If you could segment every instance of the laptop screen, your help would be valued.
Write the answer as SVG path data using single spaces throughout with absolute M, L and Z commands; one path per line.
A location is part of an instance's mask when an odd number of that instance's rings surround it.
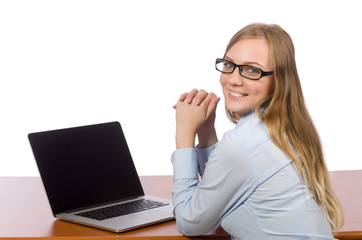
M 28 134 L 32 148 L 47 195 L 54 215 L 65 212 L 86 207 L 133 197 L 144 195 L 142 187 L 138 176 L 125 138 L 120 124 L 116 122 L 86 126 Z

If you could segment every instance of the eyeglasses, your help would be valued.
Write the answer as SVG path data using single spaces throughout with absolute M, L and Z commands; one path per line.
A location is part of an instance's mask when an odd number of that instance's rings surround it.
M 253 80 L 258 80 L 264 76 L 271 75 L 274 73 L 272 71 L 268 72 L 265 72 L 259 68 L 253 66 L 247 65 L 238 65 L 230 61 L 223 59 L 218 58 L 217 57 L 215 67 L 216 65 L 216 70 L 217 70 L 223 73 L 233 73 L 236 67 L 237 68 L 238 66 L 240 75 L 248 79 Z

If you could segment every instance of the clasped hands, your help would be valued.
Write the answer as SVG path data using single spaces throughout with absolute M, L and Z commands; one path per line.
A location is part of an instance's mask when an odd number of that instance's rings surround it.
M 188 93 L 185 93 L 181 95 L 176 105 L 172 106 L 176 111 L 176 149 L 187 148 L 193 148 L 195 145 L 195 137 L 198 136 L 199 144 L 199 148 L 205 148 L 217 143 L 217 138 L 215 128 L 214 126 L 216 114 L 215 114 L 217 105 L 220 99 L 213 92 L 207 93 L 206 91 L 194 89 Z

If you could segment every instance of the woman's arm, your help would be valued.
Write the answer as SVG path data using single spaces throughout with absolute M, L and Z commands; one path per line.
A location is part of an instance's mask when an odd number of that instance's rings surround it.
M 196 151 L 194 148 L 186 148 L 175 151 L 172 156 L 172 161 L 174 168 L 174 185 L 172 191 L 174 206 L 174 211 L 177 227 L 180 233 L 191 236 L 205 234 L 217 228 L 225 215 L 242 204 L 254 190 L 256 186 L 256 182 L 250 162 L 249 156 L 242 146 L 228 134 L 217 144 L 217 145 L 212 153 L 211 153 L 201 182 L 199 180 L 197 174 L 198 169 Z
M 172 191 L 174 204 L 174 211 L 179 231 L 186 235 L 197 235 L 209 232 L 219 226 L 221 220 L 225 214 L 233 208 L 241 204 L 245 197 L 251 194 L 252 174 L 249 164 L 245 166 L 239 166 L 249 161 L 243 161 L 240 155 L 243 147 L 238 145 L 237 141 L 233 141 L 229 138 L 224 139 L 215 146 L 211 154 L 207 153 L 209 160 L 205 169 L 201 183 L 197 175 L 201 167 L 198 162 L 198 150 L 194 148 L 194 144 L 196 133 L 200 141 L 201 147 L 208 147 L 215 144 L 217 140 L 214 126 L 216 106 L 219 100 L 213 93 L 206 93 L 204 90 L 198 91 L 194 89 L 189 93 L 183 94 L 175 107 L 176 109 L 176 143 L 177 149 L 172 156 L 172 160 L 174 168 L 174 186 Z M 245 174 L 240 170 L 246 170 Z

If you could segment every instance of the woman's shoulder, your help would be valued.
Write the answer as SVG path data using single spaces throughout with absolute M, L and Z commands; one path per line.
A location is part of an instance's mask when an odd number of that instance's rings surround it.
M 256 114 L 252 115 L 249 115 L 239 121 L 235 128 L 225 133 L 223 137 L 219 142 L 217 148 L 221 149 L 217 153 L 223 153 L 223 160 L 227 160 L 224 162 L 236 169 L 242 169 L 253 172 L 254 176 L 253 177 L 257 182 L 261 182 L 270 177 L 291 163 L 291 160 L 274 144 L 269 135 L 266 125 Z
M 271 141 L 269 136 L 265 125 L 263 121 L 259 119 L 257 115 L 252 113 L 245 116 L 238 122 L 234 129 L 228 131 L 224 134 L 222 139 L 216 144 L 215 149 L 211 154 L 212 157 L 214 155 L 223 156 L 224 163 L 228 162 L 231 166 L 233 165 L 230 161 L 234 162 L 236 165 L 240 165 L 251 164 L 250 154 L 254 151 L 254 149 L 263 144 Z
M 234 129 L 229 131 L 224 134 L 224 139 L 233 139 L 233 141 L 237 141 L 245 147 L 246 149 L 250 150 L 267 141 L 270 141 L 270 137 L 265 123 L 258 115 L 255 111 L 251 111 L 242 117 L 237 124 Z

